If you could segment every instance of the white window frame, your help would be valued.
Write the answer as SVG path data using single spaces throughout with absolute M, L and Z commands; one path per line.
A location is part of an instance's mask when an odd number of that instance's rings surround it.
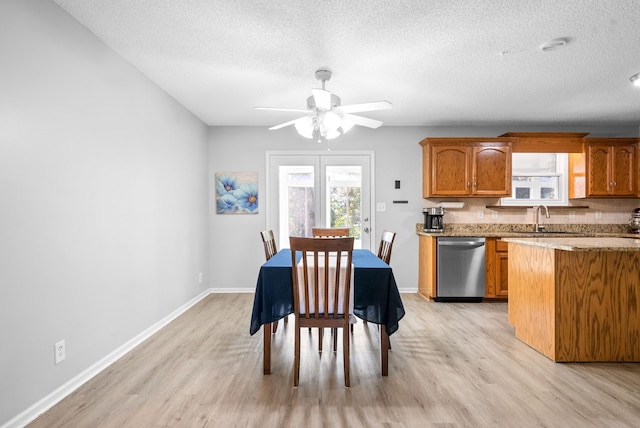
M 539 173 L 512 171 L 512 176 L 539 176 L 548 177 L 559 176 L 558 189 L 558 199 L 554 200 L 544 199 L 516 199 L 512 180 L 512 196 L 507 198 L 501 198 L 501 206 L 534 206 L 538 205 L 557 206 L 568 206 L 569 202 L 568 193 L 568 153 L 555 153 L 556 157 L 556 173 Z

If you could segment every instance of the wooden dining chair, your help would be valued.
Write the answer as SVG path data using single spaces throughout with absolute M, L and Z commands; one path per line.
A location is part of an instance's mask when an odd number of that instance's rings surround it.
M 352 258 L 354 238 L 350 237 L 339 239 L 323 239 L 290 237 L 290 244 L 292 259 L 292 270 L 295 325 L 294 368 L 294 386 L 299 386 L 300 358 L 300 329 L 317 327 L 321 330 L 326 327 L 343 330 L 343 361 L 345 386 L 350 387 L 349 360 L 350 335 L 348 331 L 350 313 Z M 296 253 L 303 255 L 297 266 Z
M 267 261 L 277 253 L 277 246 L 273 232 L 270 228 L 269 230 L 261 231 L 260 233 L 263 243 L 266 261 Z M 272 322 L 272 332 L 276 333 L 278 326 L 278 321 Z M 288 316 L 284 318 L 285 324 L 288 320 Z
M 271 229 L 260 232 L 264 247 L 265 255 L 267 261 L 277 253 L 277 247 L 273 231 Z
M 312 228 L 312 236 L 316 238 L 326 238 L 345 237 L 349 237 L 349 228 Z
M 392 249 L 396 233 L 386 230 L 384 230 L 382 234 L 377 255 L 380 259 L 384 261 L 385 263 L 390 264 Z
M 390 264 L 391 255 L 394 241 L 396 234 L 397 233 L 386 230 L 384 230 L 381 236 L 377 257 L 386 263 Z M 389 340 L 389 349 L 391 349 L 391 344 Z M 362 323 L 367 324 L 366 319 Z M 351 330 L 353 333 L 353 324 Z

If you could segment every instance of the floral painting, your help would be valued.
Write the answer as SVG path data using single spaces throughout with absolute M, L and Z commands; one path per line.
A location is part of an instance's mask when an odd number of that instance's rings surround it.
M 258 214 L 258 172 L 222 172 L 215 174 L 216 200 L 217 214 Z

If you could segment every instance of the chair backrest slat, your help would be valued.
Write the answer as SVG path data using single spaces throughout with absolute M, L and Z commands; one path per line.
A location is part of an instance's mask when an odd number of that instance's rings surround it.
M 326 238 L 345 237 L 349 237 L 349 228 L 312 228 L 312 236 L 316 238 Z
M 380 242 L 377 256 L 386 263 L 389 264 L 391 256 L 393 244 L 395 237 L 396 233 L 386 230 L 384 230 L 382 234 L 381 240 Z

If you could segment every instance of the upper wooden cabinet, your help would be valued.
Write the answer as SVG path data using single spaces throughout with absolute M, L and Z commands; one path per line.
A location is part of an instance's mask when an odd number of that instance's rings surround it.
M 637 139 L 629 138 L 620 138 L 612 139 L 586 139 L 584 153 L 570 155 L 570 162 L 569 166 L 570 172 L 570 198 L 601 197 L 638 197 L 638 178 Z
M 502 197 L 511 195 L 511 142 L 498 142 L 474 138 L 465 139 L 453 138 L 440 138 L 438 139 L 425 139 L 421 143 L 423 150 L 423 197 Z

